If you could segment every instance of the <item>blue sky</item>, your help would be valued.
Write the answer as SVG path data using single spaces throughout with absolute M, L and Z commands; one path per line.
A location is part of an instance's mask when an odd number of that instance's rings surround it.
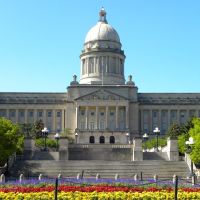
M 97 23 L 99 10 L 103 5 L 107 13 L 107 20 L 118 32 L 126 56 L 125 67 L 125 76 L 132 74 L 136 85 L 138 86 L 139 92 L 200 92 L 200 0 L 122 0 L 35 0 L 0 0 L 0 92 L 65 92 L 67 87 L 75 73 L 80 79 L 80 63 L 79 56 L 82 49 L 85 37 L 90 28 Z

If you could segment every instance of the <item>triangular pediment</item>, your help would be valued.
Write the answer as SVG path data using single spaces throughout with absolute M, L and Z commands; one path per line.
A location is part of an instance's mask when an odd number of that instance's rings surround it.
M 127 100 L 127 98 L 125 98 L 125 97 L 112 92 L 107 90 L 101 89 L 100 89 L 96 91 L 85 95 L 77 98 L 77 99 L 74 100 Z

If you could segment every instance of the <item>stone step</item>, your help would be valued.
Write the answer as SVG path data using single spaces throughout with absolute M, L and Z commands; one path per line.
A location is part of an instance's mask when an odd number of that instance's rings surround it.
M 38 160 L 39 161 L 33 160 L 35 161 L 17 161 L 14 168 L 12 168 L 11 172 L 11 176 L 16 177 L 21 173 L 23 173 L 28 176 L 36 176 L 41 173 L 47 176 L 57 176 L 60 172 L 64 176 L 75 176 L 83 170 L 85 176 L 96 176 L 97 173 L 101 174 L 102 177 L 112 177 L 116 174 L 118 174 L 122 177 L 133 177 L 135 173 L 139 174 L 143 171 L 143 176 L 148 178 L 152 178 L 155 173 L 160 177 L 171 177 L 175 174 L 182 177 L 186 177 L 189 173 L 189 169 L 184 161 L 141 161 L 136 161 L 132 162 L 128 161 L 124 162 L 116 161 L 56 161 L 42 160 L 44 161 Z

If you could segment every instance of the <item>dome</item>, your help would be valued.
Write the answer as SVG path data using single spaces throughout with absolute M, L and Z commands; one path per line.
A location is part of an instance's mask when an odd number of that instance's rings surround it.
M 98 22 L 95 26 L 91 28 L 87 34 L 85 39 L 85 43 L 92 41 L 99 40 L 103 40 L 116 42 L 120 43 L 120 39 L 117 32 L 116 31 L 112 26 L 104 22 Z
M 103 85 L 125 85 L 124 70 L 124 64 L 125 58 L 124 51 L 121 50 L 121 45 L 119 36 L 115 29 L 110 25 L 108 23 L 106 19 L 106 13 L 103 7 L 99 13 L 99 20 L 96 25 L 91 28 L 87 34 L 85 40 L 82 51 L 80 56 L 81 62 L 81 73 L 80 84 Z M 74 82 L 71 83 L 74 84 Z
M 105 8 L 102 8 L 99 14 L 100 16 L 99 22 L 93 27 L 91 28 L 87 34 L 85 39 L 85 43 L 87 43 L 91 41 L 102 40 L 106 41 L 110 41 L 120 43 L 120 39 L 118 34 L 114 28 L 110 25 L 107 22 L 106 17 L 106 13 L 104 9 Z

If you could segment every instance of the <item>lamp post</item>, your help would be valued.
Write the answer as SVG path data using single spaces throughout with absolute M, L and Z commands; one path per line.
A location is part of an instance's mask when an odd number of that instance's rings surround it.
M 194 145 L 194 141 L 192 137 L 190 137 L 188 141 L 185 142 L 187 149 L 187 153 L 189 153 L 189 155 L 192 151 L 192 145 Z M 193 163 L 190 157 L 191 163 L 190 162 L 191 168 L 191 173 L 190 177 L 193 177 L 195 175 L 193 169 Z
M 47 150 L 46 147 L 46 139 L 48 135 L 49 131 L 45 126 L 43 130 L 42 128 L 42 134 L 44 138 L 44 149 L 42 150 L 46 151 Z
M 149 137 L 147 133 L 144 133 L 142 137 L 143 137 L 144 144 L 144 148 L 146 151 L 146 146 L 145 142 L 147 141 Z
M 60 138 L 60 134 L 58 133 L 57 132 L 54 136 L 54 137 L 56 141 L 56 151 L 58 151 L 58 142 Z
M 126 133 L 127 140 L 127 144 L 129 144 L 129 138 L 130 134 L 128 133 Z
M 76 131 L 75 136 L 75 142 L 77 145 L 78 141 L 78 133 Z
M 156 139 L 156 151 L 158 152 L 159 151 L 158 148 L 158 136 L 160 133 L 160 131 L 158 127 L 154 127 L 156 128 L 152 131 L 156 134 L 157 141 Z

